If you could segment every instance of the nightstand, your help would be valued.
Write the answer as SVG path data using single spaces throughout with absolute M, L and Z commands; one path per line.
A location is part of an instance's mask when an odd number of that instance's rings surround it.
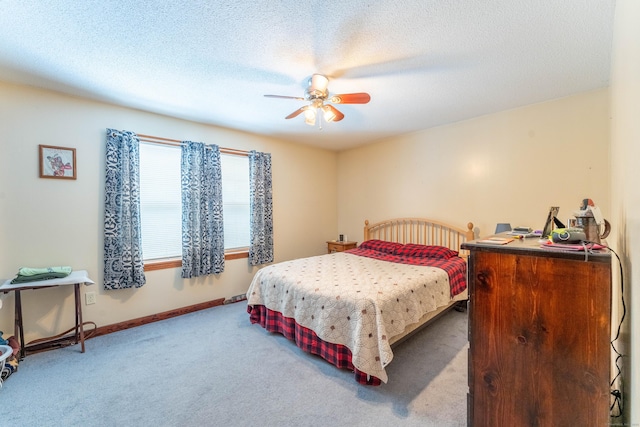
M 356 248 L 357 244 L 357 242 L 347 241 L 342 242 L 336 241 L 327 241 L 328 249 L 328 253 L 341 252 L 347 250 Z

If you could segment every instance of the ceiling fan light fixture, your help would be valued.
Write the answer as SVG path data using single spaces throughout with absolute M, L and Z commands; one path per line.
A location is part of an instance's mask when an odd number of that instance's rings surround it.
M 314 126 L 316 121 L 316 114 L 315 109 L 310 106 L 309 106 L 305 109 L 304 113 L 305 119 L 305 123 L 311 126 Z
M 313 74 L 310 79 L 309 84 L 311 89 L 313 90 L 317 90 L 322 92 L 326 92 L 328 87 L 329 80 L 325 75 L 319 74 Z
M 327 122 L 332 122 L 336 118 L 336 114 L 334 112 L 329 106 L 326 105 L 322 107 L 324 120 Z
M 313 74 L 309 80 L 309 86 L 307 90 L 307 99 L 313 100 L 314 99 L 325 99 L 328 95 L 328 87 L 329 79 L 325 76 L 321 74 Z

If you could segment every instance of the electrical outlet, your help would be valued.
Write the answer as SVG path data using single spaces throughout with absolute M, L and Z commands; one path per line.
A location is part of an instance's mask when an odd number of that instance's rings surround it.
M 85 295 L 85 301 L 86 305 L 96 304 L 96 296 L 95 292 L 86 292 Z

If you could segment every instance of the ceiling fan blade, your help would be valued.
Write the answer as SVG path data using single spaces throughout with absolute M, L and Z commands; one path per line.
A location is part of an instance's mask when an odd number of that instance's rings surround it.
M 337 122 L 343 119 L 344 118 L 344 114 L 331 105 L 328 104 L 324 107 L 328 109 L 334 114 L 334 117 L 330 120 L 333 122 Z
M 340 94 L 331 96 L 331 102 L 338 104 L 365 104 L 369 102 L 371 98 L 368 93 L 351 93 L 349 94 Z
M 285 117 L 285 119 L 289 119 L 293 118 L 297 116 L 309 108 L 307 106 L 303 106 L 305 107 L 302 107 Z
M 305 98 L 301 97 L 286 96 L 280 95 L 270 95 L 268 94 L 263 96 L 266 96 L 264 97 L 275 98 L 293 99 L 300 100 L 305 100 Z

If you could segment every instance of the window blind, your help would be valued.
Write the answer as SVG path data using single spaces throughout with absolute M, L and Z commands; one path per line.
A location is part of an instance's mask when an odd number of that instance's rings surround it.
M 140 148 L 141 221 L 143 256 L 145 260 L 182 257 L 182 242 L 181 172 L 180 168 L 181 152 L 179 145 L 167 145 L 142 142 Z M 250 239 L 249 162 L 247 155 L 229 154 L 221 153 L 225 249 L 248 248 Z

